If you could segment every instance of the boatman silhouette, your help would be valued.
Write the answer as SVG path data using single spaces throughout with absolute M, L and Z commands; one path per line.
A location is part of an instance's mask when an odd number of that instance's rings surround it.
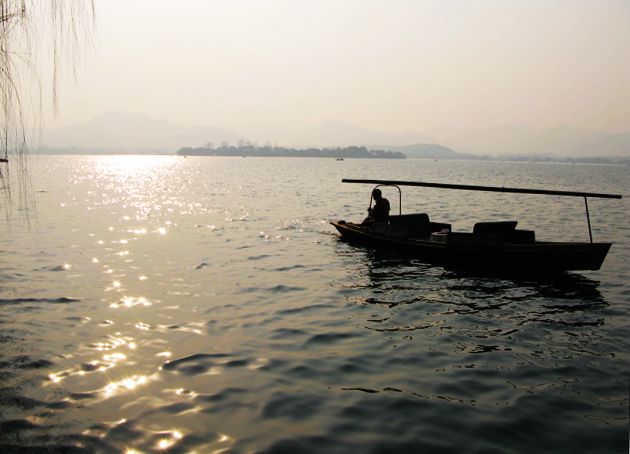
M 375 203 L 373 207 L 368 208 L 368 216 L 363 222 L 363 224 L 369 224 L 374 222 L 378 222 L 387 223 L 389 218 L 390 204 L 388 200 L 382 196 L 381 189 L 375 188 L 372 192 L 372 199 L 374 199 Z

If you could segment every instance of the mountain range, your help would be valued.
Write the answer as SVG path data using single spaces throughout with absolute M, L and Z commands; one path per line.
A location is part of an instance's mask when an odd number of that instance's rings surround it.
M 569 127 L 532 129 L 516 125 L 464 131 L 434 132 L 430 135 L 408 131 L 394 133 L 362 128 L 342 122 L 331 122 L 309 126 L 293 124 L 271 124 L 249 129 L 246 134 L 212 126 L 184 126 L 164 120 L 152 119 L 140 114 L 116 112 L 108 112 L 87 121 L 49 131 L 43 135 L 43 150 L 60 151 L 71 149 L 86 152 L 121 153 L 155 152 L 172 153 L 183 147 L 193 147 L 250 142 L 287 146 L 295 148 L 365 146 L 369 148 L 404 152 L 409 157 L 440 158 L 445 159 L 473 155 L 489 155 L 499 157 L 515 155 L 574 157 L 630 156 L 630 132 L 612 133 Z
M 498 155 L 544 155 L 562 157 L 610 156 L 630 156 L 630 131 L 619 133 L 604 132 L 566 126 L 552 128 L 536 129 L 528 128 L 518 125 L 506 125 L 498 127 L 479 129 L 451 134 L 440 142 L 464 153 Z
M 66 148 L 81 149 L 89 151 L 118 152 L 173 152 L 183 146 L 205 144 L 212 141 L 233 143 L 240 140 L 244 140 L 244 137 L 234 132 L 211 126 L 183 126 L 163 120 L 151 119 L 143 115 L 134 113 L 108 112 L 87 121 L 56 129 L 45 133 L 42 142 L 45 148 L 55 149 Z

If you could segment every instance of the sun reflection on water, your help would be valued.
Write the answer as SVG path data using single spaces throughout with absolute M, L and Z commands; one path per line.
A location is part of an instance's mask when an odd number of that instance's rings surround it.
M 175 390 L 175 394 L 178 396 L 183 396 L 187 397 L 192 398 L 196 397 L 199 394 L 195 392 L 194 391 L 183 388 L 179 388 Z
M 136 306 L 140 306 L 147 307 L 153 304 L 144 297 L 123 296 L 119 301 L 115 303 L 111 303 L 109 307 L 115 309 L 123 307 L 126 308 L 130 308 Z
M 102 358 L 106 361 L 110 361 L 115 362 L 123 360 L 127 358 L 128 357 L 124 354 L 120 353 L 114 353 L 110 354 L 105 354 Z
M 148 176 L 171 165 L 174 160 L 172 156 L 159 156 L 155 155 L 147 156 L 142 155 L 134 156 L 125 155 L 125 156 L 104 155 L 96 158 L 96 169 L 99 174 L 119 177 L 121 178 L 132 177 Z
M 182 433 L 178 431 L 174 431 L 167 434 L 170 435 L 168 438 L 163 438 L 158 441 L 156 448 L 163 450 L 167 449 L 173 446 L 179 440 L 183 438 Z
M 148 383 L 149 379 L 146 375 L 134 375 L 118 381 L 109 383 L 101 390 L 104 396 L 107 398 L 120 394 L 122 392 L 135 390 L 138 387 L 147 383 Z
M 67 378 L 74 377 L 82 377 L 88 374 L 103 373 L 117 366 L 122 363 L 133 364 L 128 362 L 128 356 L 124 353 L 117 351 L 112 351 L 118 348 L 126 347 L 130 350 L 136 350 L 136 344 L 131 337 L 123 337 L 120 332 L 115 335 L 109 335 L 105 341 L 95 342 L 86 345 L 92 351 L 105 352 L 100 359 L 94 359 L 81 363 L 69 368 L 48 374 L 49 383 L 58 384 Z
M 53 373 L 49 374 L 49 379 L 54 383 L 58 383 L 62 381 L 63 377 L 56 373 Z

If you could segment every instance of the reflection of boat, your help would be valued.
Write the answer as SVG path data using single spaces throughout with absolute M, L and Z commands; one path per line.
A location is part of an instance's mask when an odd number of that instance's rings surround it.
M 517 221 L 481 222 L 475 224 L 472 232 L 452 232 L 450 224 L 431 222 L 427 213 L 390 215 L 388 223 L 375 222 L 364 224 L 358 224 L 342 221 L 330 222 L 345 239 L 374 246 L 397 249 L 429 261 L 478 269 L 489 269 L 530 271 L 599 270 L 612 243 L 593 243 L 587 197 L 613 198 L 620 199 L 622 195 L 576 192 L 443 184 L 399 181 L 367 180 L 353 180 L 345 179 L 341 182 L 375 184 L 379 186 L 387 185 L 397 187 L 400 195 L 400 186 L 415 186 L 467 190 L 571 196 L 583 197 L 585 202 L 590 242 L 564 242 L 536 241 L 534 231 L 516 229 Z

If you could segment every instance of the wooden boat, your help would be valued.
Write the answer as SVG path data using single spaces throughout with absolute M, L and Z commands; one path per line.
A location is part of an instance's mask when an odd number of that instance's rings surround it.
M 525 271 L 529 272 L 581 270 L 599 270 L 612 244 L 608 242 L 593 242 L 587 198 L 621 198 L 621 195 L 612 194 L 464 185 L 403 181 L 342 179 L 343 183 L 362 183 L 397 187 L 402 202 L 401 186 L 414 186 L 466 190 L 584 197 L 590 242 L 578 242 L 536 241 L 534 231 L 516 229 L 517 221 L 481 222 L 475 224 L 472 232 L 452 232 L 450 224 L 433 222 L 426 213 L 402 214 L 402 208 L 398 215 L 391 215 L 387 223 L 375 222 L 358 224 L 344 221 L 331 222 L 344 239 L 373 246 L 399 250 L 425 260 L 449 266 L 507 271 Z

